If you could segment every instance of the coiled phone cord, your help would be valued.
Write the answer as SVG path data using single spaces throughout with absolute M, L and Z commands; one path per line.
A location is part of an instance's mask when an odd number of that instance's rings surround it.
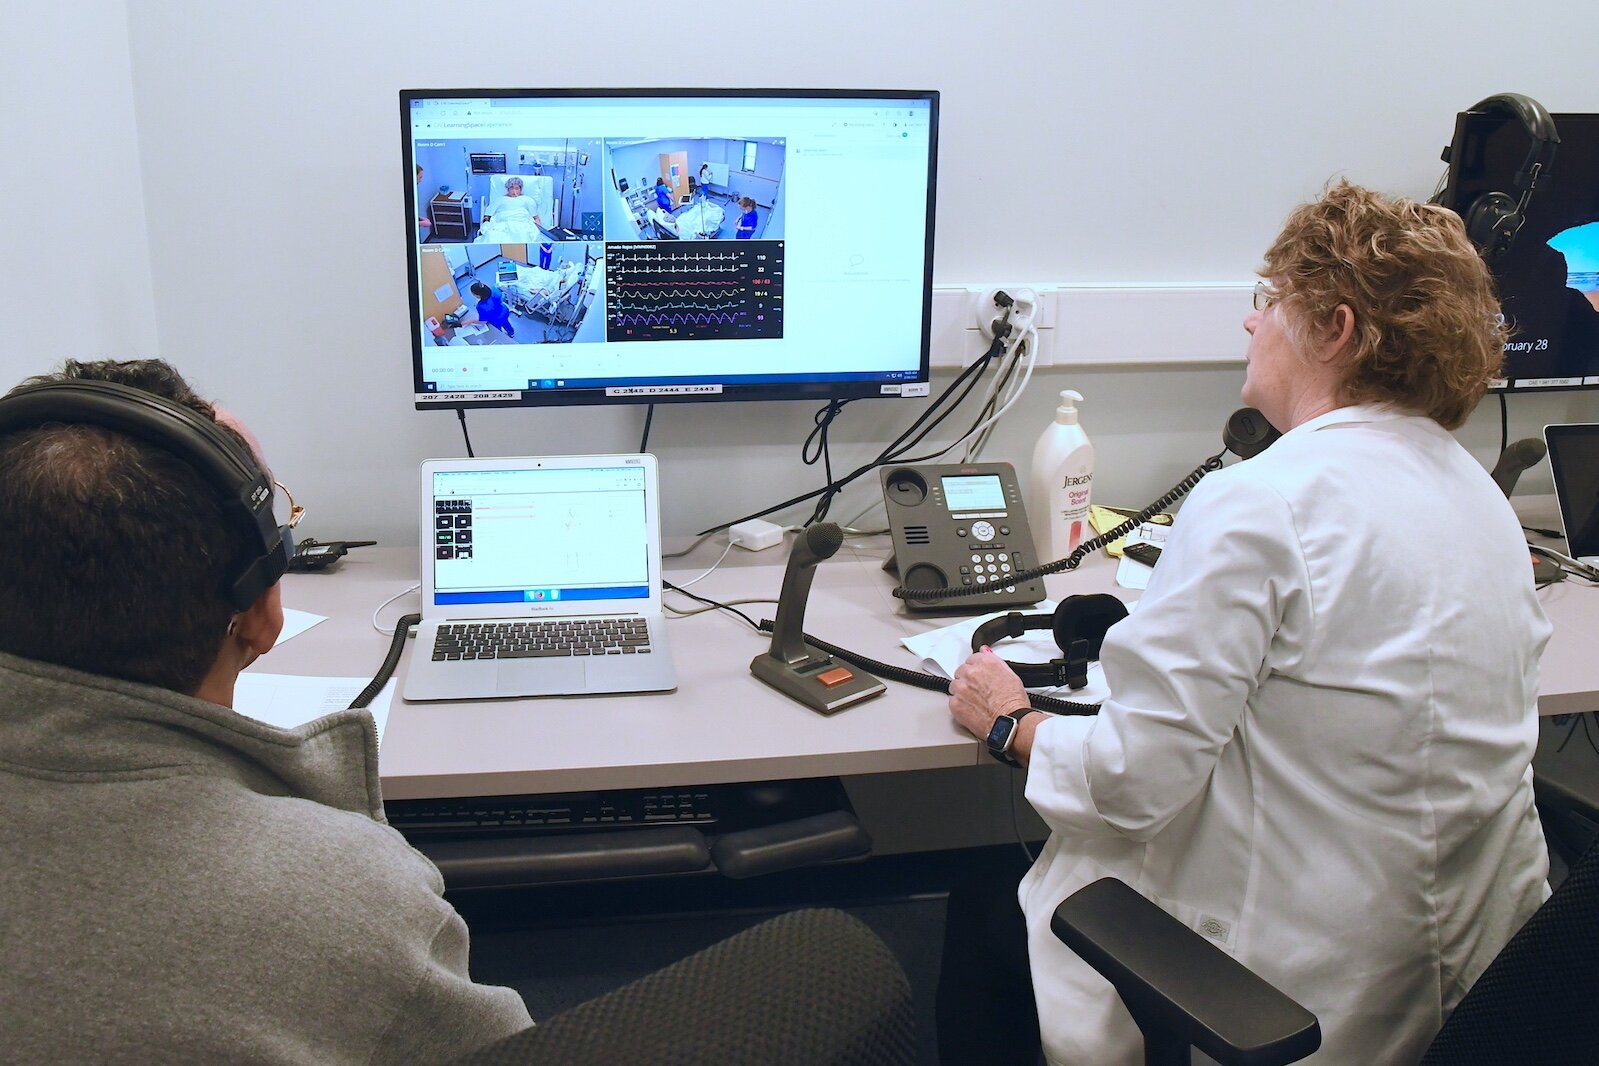
M 1104 534 L 1083 542 L 1067 557 L 1044 565 L 1012 574 L 1006 583 L 1016 585 L 1048 575 L 1076 569 L 1088 555 L 1130 533 L 1185 495 L 1208 473 L 1222 468 L 1222 458 L 1226 453 L 1226 449 L 1208 459 L 1169 491 L 1133 517 Z M 958 587 L 911 588 L 901 585 L 892 589 L 892 595 L 900 599 L 918 601 L 951 599 L 978 595 L 994 591 L 991 584 Z
M 808 633 L 802 633 L 804 642 L 835 657 L 846 661 L 882 678 L 948 694 L 951 684 L 950 679 L 877 661 L 814 637 Z M 1028 692 L 1029 703 L 1035 709 L 1051 713 L 1071 715 L 1090 715 L 1098 712 L 1100 704 L 1076 702 Z M 775 625 L 772 619 L 762 619 L 757 628 L 762 632 L 771 633 Z
M 382 664 L 372 680 L 351 703 L 348 709 L 358 709 L 367 707 L 393 675 L 404 649 L 405 642 L 412 628 L 421 622 L 420 614 L 412 613 L 403 616 L 397 621 L 390 647 Z

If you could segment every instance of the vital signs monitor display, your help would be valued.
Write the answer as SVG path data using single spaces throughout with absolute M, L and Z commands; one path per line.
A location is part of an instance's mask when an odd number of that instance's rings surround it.
M 927 395 L 939 96 L 930 90 L 403 90 L 400 95 L 415 399 L 417 408 Z

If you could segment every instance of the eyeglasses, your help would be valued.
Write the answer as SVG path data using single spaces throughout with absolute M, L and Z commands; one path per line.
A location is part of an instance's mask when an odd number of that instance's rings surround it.
M 305 512 L 305 508 L 295 503 L 292 493 L 283 483 L 274 479 L 273 484 L 287 502 L 288 512 L 286 521 L 283 520 L 282 509 L 279 503 L 275 502 L 274 510 L 281 524 L 293 528 L 300 522 Z
M 1255 284 L 1253 291 L 1253 308 L 1257 311 L 1263 311 L 1267 309 L 1280 299 L 1279 295 L 1271 289 L 1267 282 L 1261 281 Z

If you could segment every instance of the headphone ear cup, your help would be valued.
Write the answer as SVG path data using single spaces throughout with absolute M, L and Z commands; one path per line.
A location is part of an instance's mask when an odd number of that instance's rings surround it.
M 1468 236 L 1486 258 L 1493 258 L 1507 249 L 1521 222 L 1517 201 L 1508 194 L 1496 191 L 1484 194 L 1473 201 L 1465 216 L 1465 225 Z
M 1073 642 L 1086 639 L 1089 643 L 1089 659 L 1098 659 L 1103 639 L 1109 628 L 1126 617 L 1128 613 L 1126 606 L 1119 598 L 1108 594 L 1088 594 L 1068 597 L 1060 603 L 1055 612 L 1053 624 L 1054 637 L 1062 653 L 1068 653 Z

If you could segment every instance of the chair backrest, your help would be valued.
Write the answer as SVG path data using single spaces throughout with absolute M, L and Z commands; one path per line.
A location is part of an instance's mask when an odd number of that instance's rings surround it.
M 795 911 L 770 919 L 606 995 L 585 1002 L 531 1028 L 453 1061 L 451 1066 L 587 1066 L 599 1063 L 693 1066 L 703 1063 L 758 1063 L 764 1066 L 912 1066 L 916 1059 L 915 1023 L 909 982 L 894 953 L 863 922 L 837 909 Z
M 1599 1060 L 1599 1027 L 1593 1015 L 1599 996 L 1599 844 L 1596 840 L 1570 870 L 1566 879 L 1510 940 L 1461 1001 L 1433 1041 L 1423 1059 L 1423 1066 L 1520 1063 L 1591 1063 Z

